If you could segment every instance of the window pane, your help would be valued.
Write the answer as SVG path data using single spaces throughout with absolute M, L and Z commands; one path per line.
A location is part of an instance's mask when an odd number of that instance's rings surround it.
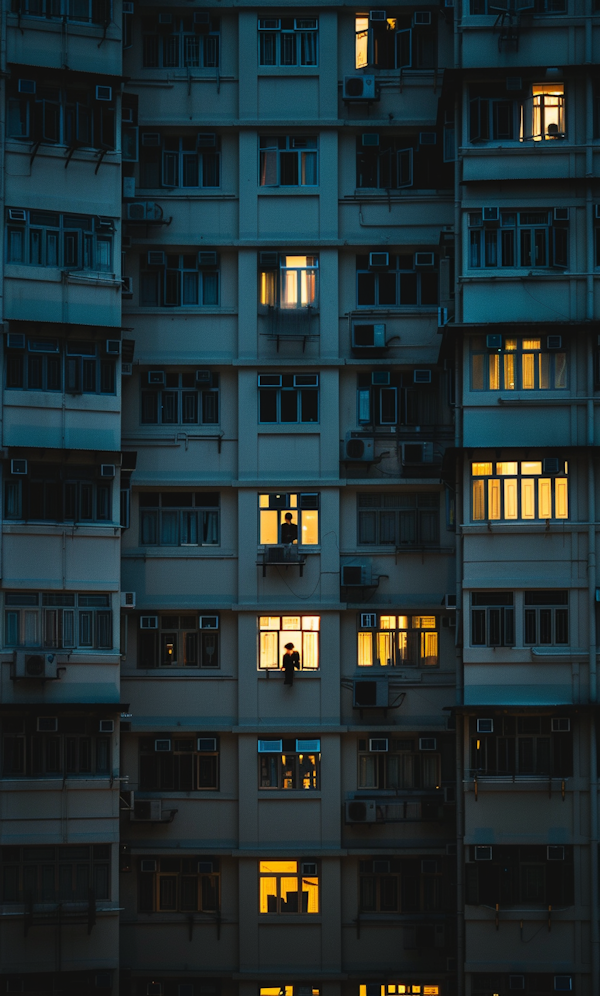
M 531 478 L 521 479 L 521 518 L 526 519 L 531 519 L 535 518 L 535 481 Z
M 517 483 L 516 479 L 504 479 L 504 519 L 515 519 L 518 517 L 517 512 Z
M 554 478 L 555 494 L 555 518 L 560 519 L 564 519 L 568 518 L 568 482 L 567 478 Z
M 373 666 L 373 647 L 372 634 L 369 632 L 358 632 L 358 666 Z
M 485 482 L 482 480 L 475 480 L 473 483 L 473 521 L 481 521 L 485 519 Z M 494 482 L 488 482 L 491 484 Z

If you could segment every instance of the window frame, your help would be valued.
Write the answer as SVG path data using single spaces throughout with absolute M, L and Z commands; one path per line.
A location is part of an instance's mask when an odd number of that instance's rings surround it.
M 157 615 L 158 626 L 154 629 L 138 629 L 137 668 L 144 670 L 158 670 L 178 668 L 184 670 L 214 671 L 220 669 L 220 654 L 219 615 L 216 627 L 201 626 L 201 613 L 191 612 L 163 612 Z M 171 648 L 174 644 L 176 659 L 170 658 Z M 172 621 L 177 619 L 177 625 Z M 187 624 L 181 620 L 188 620 Z
M 369 749 L 369 738 L 357 740 L 357 791 L 394 792 L 402 791 L 431 792 L 441 787 L 442 767 L 442 758 L 441 751 L 421 751 L 416 748 L 416 737 L 405 737 L 388 740 L 388 749 L 384 751 L 373 751 Z M 392 770 L 396 766 L 395 777 Z
M 361 622 L 361 612 L 357 619 L 357 669 L 369 668 L 373 669 L 419 667 L 429 669 L 440 665 L 439 643 L 440 625 L 439 617 L 426 615 L 398 615 L 376 614 L 376 627 L 362 627 Z M 382 651 L 391 656 L 385 658 L 388 663 L 382 663 Z M 433 621 L 433 625 L 418 625 L 424 620 Z M 435 649 L 435 653 L 426 653 Z
M 180 491 L 146 491 L 138 493 L 138 503 L 140 526 L 139 546 L 171 548 L 192 547 L 196 548 L 219 547 L 221 543 L 221 509 L 220 492 Z M 180 495 L 180 504 L 170 504 L 176 497 Z M 188 494 L 190 498 L 189 503 L 183 500 Z M 195 528 L 193 517 L 197 517 Z M 203 537 L 199 537 L 201 528 Z M 156 495 L 156 503 L 152 502 Z M 213 538 L 205 538 L 211 534 Z M 210 505 L 207 498 L 211 498 Z
M 514 209 L 499 211 L 500 220 L 498 224 L 483 221 L 481 210 L 468 211 L 468 268 L 476 270 L 521 270 L 525 268 L 532 270 L 569 270 L 569 247 L 570 223 L 553 220 L 551 209 L 533 211 Z
M 281 187 L 290 188 L 319 186 L 318 165 L 319 146 L 318 136 L 280 135 L 263 135 L 258 138 L 259 160 L 258 176 L 260 188 L 269 188 Z M 289 163 L 296 163 L 292 168 L 292 181 L 295 176 L 296 182 L 289 182 L 286 178 Z M 315 143 L 311 146 L 303 146 L 293 144 L 302 141 Z M 314 182 L 302 178 L 310 173 L 314 174 Z M 307 168 L 309 162 L 313 162 L 311 168 Z
M 320 398 L 319 374 L 307 375 L 316 380 L 316 384 L 304 385 L 298 382 L 306 375 L 300 372 L 296 374 L 281 373 L 273 376 L 281 381 L 279 385 L 267 386 L 261 385 L 261 380 L 266 375 L 258 373 L 258 424 L 318 424 L 320 420 L 319 404 Z M 316 417 L 306 417 L 316 412 Z M 295 410 L 295 417 L 291 417 Z
M 160 132 L 160 145 L 144 145 L 144 130 L 140 137 L 139 155 L 140 165 L 140 189 L 162 188 L 172 190 L 203 189 L 221 189 L 221 156 L 218 136 L 215 136 L 215 149 L 209 149 L 199 145 L 199 134 L 191 135 L 172 135 Z M 183 182 L 188 178 L 187 173 L 189 159 L 195 160 L 196 183 Z M 211 166 L 214 176 L 209 174 L 209 160 L 212 156 L 213 162 Z M 193 145 L 193 148 L 184 148 L 185 143 Z M 155 178 L 150 175 L 153 169 L 157 172 Z M 217 179 L 216 183 L 206 182 L 210 179 Z M 151 179 L 157 179 L 156 183 L 147 182 Z M 178 148 L 167 147 L 176 143 Z
M 211 388 L 198 388 L 196 384 L 195 371 L 167 371 L 165 373 L 165 387 L 155 387 L 141 383 L 140 398 L 140 425 L 220 425 L 220 380 L 219 373 L 211 370 Z M 188 397 L 192 400 L 196 415 L 195 419 L 184 417 L 184 408 L 187 407 Z M 183 385 L 184 378 L 193 379 L 193 386 Z M 179 380 L 176 386 L 172 383 L 176 376 Z M 155 410 L 155 417 L 151 417 L 153 406 Z M 177 416 L 172 417 L 173 410 Z M 168 414 L 169 407 L 172 415 Z
M 111 101 L 96 100 L 94 86 L 84 85 L 67 87 L 59 81 L 51 79 L 36 79 L 36 92 L 32 94 L 19 93 L 14 80 L 9 86 L 7 98 L 7 126 L 6 137 L 8 141 L 24 141 L 73 149 L 94 149 L 114 152 L 116 148 L 116 99 L 111 95 Z
M 110 221 L 111 229 L 100 232 L 95 230 L 95 221 L 94 217 L 56 212 L 47 212 L 25 209 L 26 218 L 24 222 L 11 221 L 7 215 L 10 208 L 6 208 L 6 262 L 12 265 L 37 266 L 67 270 L 114 274 L 112 268 L 114 243 L 113 239 L 114 223 Z M 20 251 L 14 250 L 12 245 L 20 243 Z M 102 256 L 108 258 L 108 265 L 104 265 Z M 56 219 L 55 223 L 48 223 L 51 218 Z
M 258 741 L 258 791 L 285 791 L 312 792 L 320 790 L 321 746 L 320 739 L 313 741 L 283 738 L 279 740 Z M 302 744 L 317 744 L 314 748 L 303 747 Z M 302 761 L 305 755 L 310 759 L 307 765 Z
M 297 860 L 279 861 L 281 860 L 267 861 L 263 860 L 258 862 L 259 894 L 259 916 L 270 915 L 284 915 L 311 916 L 320 914 L 320 869 L 317 862 L 317 874 L 313 876 L 303 875 L 301 871 L 301 862 Z M 286 890 L 285 895 L 294 894 L 298 897 L 299 892 L 307 894 L 306 909 L 298 909 L 299 905 L 304 905 L 304 898 L 300 904 L 296 899 L 296 909 L 287 910 L 282 908 L 284 904 L 288 905 L 289 901 L 283 899 L 283 888 L 286 881 L 296 882 L 296 889 Z M 264 867 L 270 865 L 276 866 L 289 865 L 296 865 L 295 870 L 268 870 Z M 311 893 L 314 902 L 315 896 L 317 908 L 312 910 L 308 909 L 311 903 Z M 270 887 L 275 889 L 274 895 L 266 890 Z M 303 885 L 308 884 L 310 889 L 304 890 Z M 269 899 L 275 899 L 275 903 L 269 903 Z M 268 879 L 274 884 L 267 885 Z
M 503 461 L 491 460 L 471 461 L 470 473 L 471 489 L 471 523 L 500 522 L 513 522 L 526 523 L 530 522 L 569 521 L 569 482 L 568 461 L 562 461 L 562 469 L 555 473 L 543 471 L 543 459 L 526 461 L 514 460 Z M 524 468 L 538 467 L 539 471 Z
M 156 871 L 149 872 L 143 869 L 142 863 L 149 859 L 139 859 L 139 868 L 137 898 L 138 912 L 146 914 L 159 913 L 186 913 L 219 914 L 221 905 L 221 881 L 220 862 L 218 858 L 208 859 L 201 855 L 189 857 L 172 857 L 158 856 L 154 859 L 156 864 Z M 174 905 L 163 900 L 163 880 L 174 879 Z M 210 873 L 184 869 L 186 864 L 193 866 L 210 860 L 217 870 Z M 196 903 L 185 902 L 183 895 L 184 887 L 189 889 L 192 879 L 196 879 Z M 175 870 L 175 863 L 179 863 L 179 870 Z M 213 899 L 209 896 L 212 891 Z
M 355 70 L 366 68 L 387 71 L 414 69 L 435 69 L 437 64 L 437 41 L 436 22 L 433 16 L 429 26 L 413 26 L 412 17 L 402 8 L 395 8 L 391 13 L 388 9 L 385 23 L 371 21 L 368 13 L 358 13 L 354 15 L 355 55 Z M 387 32 L 394 35 L 392 43 L 385 44 Z
M 94 721 L 84 718 L 74 720 L 69 717 L 58 717 L 58 730 L 54 733 L 41 733 L 37 731 L 35 719 L 29 718 L 12 720 L 6 717 L 2 720 L 2 776 L 9 778 L 110 778 L 112 773 L 112 741 L 110 735 L 100 734 Z
M 440 496 L 438 492 L 380 492 L 358 492 L 356 497 L 357 503 L 357 546 L 379 546 L 398 550 L 416 548 L 424 546 L 437 547 L 440 542 Z M 369 538 L 364 538 L 370 519 Z M 406 534 L 411 527 L 412 520 L 412 538 Z M 413 504 L 409 503 L 409 499 L 414 499 Z M 428 531 L 430 538 L 425 538 Z M 379 499 L 379 505 L 374 504 Z
M 475 718 L 470 719 L 470 773 L 488 777 L 541 778 L 569 778 L 573 776 L 573 734 L 570 730 L 565 732 L 552 732 L 550 716 L 523 715 L 495 716 L 493 734 L 483 734 L 477 731 Z M 521 748 L 522 743 L 527 747 L 531 763 L 527 764 L 527 758 Z M 548 763 L 544 766 L 544 753 Z
M 292 515 L 292 521 L 298 528 L 298 536 L 293 545 L 305 550 L 315 549 L 320 546 L 320 529 L 321 525 L 320 492 L 279 492 L 261 492 L 258 496 L 258 546 L 262 548 L 281 545 L 281 528 L 285 521 L 285 514 L 289 511 Z M 308 536 L 316 530 L 315 542 L 303 542 L 303 532 Z M 273 542 L 267 539 L 275 524 L 278 535 Z
M 199 266 L 197 253 L 168 253 L 165 258 L 165 265 L 155 266 L 142 265 L 140 276 L 140 288 L 139 307 L 144 308 L 148 307 L 169 308 L 220 308 L 220 265 L 213 267 Z M 188 274 L 196 274 L 195 279 L 185 279 Z M 208 277 L 212 278 L 212 284 L 208 283 Z M 197 300 L 183 300 L 191 297 Z
M 55 845 L 6 846 L 2 847 L 3 892 L 2 901 L 7 904 L 26 903 L 28 893 L 32 894 L 33 904 L 63 902 L 80 904 L 89 902 L 89 892 L 93 890 L 95 900 L 111 900 L 111 874 L 110 844 L 76 845 Z M 71 867 L 71 883 L 66 896 L 62 890 L 66 877 L 64 867 Z M 27 855 L 36 852 L 45 856 L 27 860 Z M 11 868 L 12 875 L 5 874 Z M 7 884 L 10 888 L 7 898 Z
M 439 300 L 439 258 L 434 254 L 434 267 L 415 267 L 413 254 L 399 254 L 395 253 L 390 255 L 390 265 L 378 272 L 370 268 L 368 255 L 356 255 L 356 306 L 358 311 L 378 309 L 393 310 L 423 308 L 437 308 Z M 388 300 L 381 300 L 381 283 L 386 277 L 388 283 L 387 294 Z
M 566 345 L 558 349 L 549 349 L 546 343 L 543 347 L 544 335 L 534 337 L 502 335 L 502 348 L 483 347 L 483 336 L 470 338 L 470 389 L 477 392 L 530 390 L 535 391 L 565 391 L 569 389 L 569 363 L 570 355 Z M 548 383 L 547 388 L 542 383 L 546 376 Z M 532 355 L 532 363 L 525 359 Z M 532 344 L 539 343 L 539 347 Z
M 92 593 L 63 593 L 4 591 L 4 645 L 15 649 L 41 647 L 52 649 L 63 649 L 84 652 L 91 650 L 100 651 L 113 651 L 113 614 L 110 594 Z
M 112 502 L 112 486 L 110 482 L 102 482 L 85 473 L 78 475 L 75 470 L 65 481 L 59 468 L 48 467 L 46 475 L 41 471 L 36 474 L 32 466 L 26 477 L 4 476 L 4 497 L 3 520 L 8 521 L 41 522 L 74 522 L 84 525 L 113 525 Z M 34 500 L 42 514 L 37 516 L 31 512 Z
M 138 755 L 139 761 L 139 781 L 140 791 L 220 792 L 221 745 L 219 737 L 204 733 L 190 733 L 185 736 L 174 734 L 165 734 L 161 733 L 140 738 Z M 199 739 L 216 739 L 216 750 L 198 750 Z M 156 750 L 155 738 L 171 740 L 171 750 L 165 752 Z M 208 762 L 202 766 L 201 760 Z
M 142 69 L 175 69 L 180 68 L 219 69 L 221 59 L 221 41 L 220 18 L 211 16 L 209 33 L 203 34 L 195 33 L 191 18 L 173 13 L 172 31 L 168 32 L 159 30 L 156 16 L 148 15 L 142 19 Z M 173 42 L 169 51 L 167 44 L 170 38 Z M 194 50 L 197 45 L 197 58 Z
M 317 310 L 319 306 L 319 252 L 308 255 L 287 253 L 278 253 L 278 263 L 272 266 L 259 265 L 259 304 L 264 307 L 275 308 L 288 312 L 304 313 Z M 305 259 L 305 265 L 287 265 L 285 261 L 289 259 Z M 296 281 L 288 280 L 288 276 L 296 273 Z
M 319 18 L 259 17 L 257 25 L 258 61 L 259 70 L 266 68 L 295 68 L 310 69 L 319 67 Z M 302 22 L 314 21 L 314 26 L 302 25 Z M 313 37 L 315 42 L 308 42 Z M 272 22 L 269 27 L 266 22 Z M 293 21 L 293 25 L 286 23 Z
M 321 617 L 306 614 L 298 615 L 281 614 L 283 615 L 257 616 L 257 671 L 280 671 L 286 642 L 294 642 L 294 637 L 301 645 L 301 650 L 295 643 L 295 647 L 300 656 L 298 671 L 316 674 L 320 672 L 320 641 Z M 317 662 L 313 665 L 305 664 L 306 660 Z M 278 633 L 278 640 L 271 638 Z M 271 639 L 266 638 L 270 635 Z

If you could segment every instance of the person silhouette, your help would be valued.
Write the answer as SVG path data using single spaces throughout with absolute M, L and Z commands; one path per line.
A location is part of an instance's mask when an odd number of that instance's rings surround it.
M 284 685 L 293 686 L 294 674 L 295 669 L 300 669 L 300 656 L 293 643 L 290 642 L 285 645 L 285 651 L 282 662 L 281 669 L 285 672 L 284 681 Z

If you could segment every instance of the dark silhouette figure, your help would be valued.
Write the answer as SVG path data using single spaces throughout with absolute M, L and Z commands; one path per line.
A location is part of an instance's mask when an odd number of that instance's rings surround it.
M 294 674 L 295 669 L 300 669 L 300 655 L 294 648 L 294 644 L 291 642 L 285 645 L 285 651 L 282 662 L 282 669 L 285 673 L 284 680 L 284 685 L 293 686 Z

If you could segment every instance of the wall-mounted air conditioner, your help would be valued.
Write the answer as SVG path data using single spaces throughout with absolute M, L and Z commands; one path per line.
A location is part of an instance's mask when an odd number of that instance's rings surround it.
M 547 349 L 562 349 L 562 335 L 547 335 Z
M 112 464 L 100 464 L 100 478 L 113 479 L 116 475 L 116 465 Z
M 7 349 L 24 350 L 26 347 L 26 336 L 22 333 L 9 332 L 6 337 Z
M 133 808 L 130 814 L 130 820 L 136 822 L 162 822 L 162 800 L 157 800 L 135 800 Z
M 369 255 L 369 269 L 381 269 L 389 267 L 389 252 L 371 252 Z
M 374 800 L 357 800 L 346 801 L 345 808 L 346 823 L 375 823 L 377 818 L 377 802 Z
M 194 31 L 197 33 L 208 33 L 210 29 L 210 13 L 207 11 L 194 11 L 193 16 L 193 21 Z
M 561 221 L 565 222 L 569 220 L 569 207 L 555 207 L 553 210 L 553 217 L 554 221 Z
M 121 592 L 121 608 L 135 608 L 136 604 L 136 592 Z
M 374 75 L 356 75 L 354 76 L 345 76 L 343 80 L 343 100 L 348 102 L 357 101 L 374 101 L 379 99 L 379 94 Z
M 28 79 L 18 79 L 18 92 L 23 94 L 34 95 L 36 94 L 36 81 Z
M 415 11 L 413 14 L 413 26 L 417 27 L 420 26 L 430 26 L 432 22 L 432 16 L 430 11 Z
M 11 459 L 11 474 L 15 476 L 27 476 L 27 460 L 23 459 Z
M 402 445 L 402 462 L 403 466 L 410 466 L 433 463 L 433 443 L 428 441 L 423 443 L 407 443 Z
M 388 708 L 389 704 L 389 690 L 388 679 L 387 678 L 367 679 L 355 679 L 353 683 L 353 708 Z
M 160 221 L 162 218 L 162 208 L 156 202 L 146 201 L 137 201 L 126 204 L 126 220 L 131 221 L 143 222 L 148 221 Z
M 415 267 L 432 267 L 435 263 L 435 257 L 433 252 L 416 252 L 414 255 L 414 261 Z
M 205 629 L 209 629 L 213 630 L 219 628 L 219 619 L 218 615 L 201 615 L 199 619 L 199 627 L 201 630 Z
M 379 753 L 383 752 L 387 752 L 389 748 L 389 740 L 386 738 L 369 738 L 369 751 Z
M 493 718 L 478 718 L 476 722 L 477 732 L 481 734 L 489 734 L 493 733 L 494 727 Z
M 165 252 L 153 250 L 148 252 L 147 257 L 147 262 L 148 266 L 155 267 L 162 267 L 166 265 L 166 256 Z
M 346 436 L 346 440 L 342 444 L 342 461 L 363 462 L 372 462 L 374 459 L 374 447 L 375 443 L 374 438 L 368 437 L 364 437 L 356 433 L 349 432 Z
M 99 722 L 99 733 L 110 734 L 114 733 L 114 720 L 108 719 L 101 719 Z
M 147 380 L 148 386 L 160 388 L 166 386 L 166 375 L 164 370 L 149 370 L 147 373 Z
M 11 221 L 25 222 L 27 218 L 27 214 L 24 209 L 12 208 L 8 208 L 8 219 Z
M 499 222 L 500 218 L 500 210 L 498 206 L 484 206 L 482 209 L 482 216 L 484 223 L 494 223 Z
M 341 565 L 341 583 L 342 587 L 352 587 L 369 586 L 372 582 L 372 572 L 370 564 L 362 564 L 358 565 Z
M 208 251 L 202 250 L 198 252 L 198 264 L 200 268 L 207 267 L 216 267 L 218 259 L 217 252 L 215 251 Z
M 370 10 L 369 16 L 369 20 L 373 22 L 385 23 L 387 19 L 387 11 L 380 9 Z
M 110 339 L 105 341 L 105 351 L 107 355 L 112 356 L 116 356 L 120 355 L 121 351 L 121 344 L 120 340 Z
M 154 748 L 155 752 L 166 753 L 171 752 L 172 748 L 172 742 L 170 738 L 157 738 L 154 742 Z
M 21 651 L 18 651 L 15 656 L 14 677 L 18 680 L 54 680 L 58 678 L 57 665 L 57 658 L 54 653 L 44 654 L 37 653 L 33 654 Z
M 361 629 L 377 629 L 377 620 L 378 618 L 376 613 L 359 613 L 359 623 Z
M 360 322 L 353 322 L 352 327 L 352 349 L 381 349 L 386 347 L 386 327 L 385 323 L 368 324 Z
M 547 845 L 547 861 L 565 861 L 565 850 L 564 846 L 560 845 Z
M 474 848 L 474 861 L 491 861 L 493 857 L 493 852 L 491 846 L 483 845 L 476 845 Z
M 498 334 L 490 334 L 486 336 L 486 348 L 494 350 L 501 350 L 503 343 L 503 339 L 502 335 Z
M 413 382 L 416 384 L 430 384 L 432 381 L 432 371 L 429 369 L 421 368 L 417 368 L 413 370 Z
M 210 369 L 200 369 L 196 371 L 195 377 L 196 387 L 201 389 L 210 388 L 212 381 L 212 377 Z
M 560 472 L 562 463 L 564 467 L 564 461 L 562 461 L 557 457 L 547 457 L 542 459 L 542 468 L 544 474 L 555 474 Z
M 98 101 L 112 101 L 112 87 L 105 85 L 96 85 L 95 90 L 95 99 Z
M 217 748 L 217 738 L 203 737 L 201 738 L 197 738 L 197 752 L 216 752 Z

